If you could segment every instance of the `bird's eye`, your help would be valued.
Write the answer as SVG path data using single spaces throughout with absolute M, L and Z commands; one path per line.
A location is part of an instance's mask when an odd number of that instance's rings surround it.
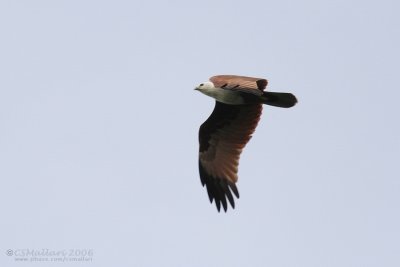
M 204 86 L 204 83 L 201 83 L 200 86 Z

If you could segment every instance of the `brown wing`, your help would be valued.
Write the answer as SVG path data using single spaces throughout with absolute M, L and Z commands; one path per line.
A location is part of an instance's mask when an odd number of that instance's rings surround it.
M 227 209 L 227 197 L 233 209 L 235 205 L 231 190 L 239 199 L 239 194 L 235 184 L 238 179 L 237 175 L 240 153 L 250 139 L 257 125 L 261 115 L 262 109 L 262 104 L 250 105 L 228 105 L 216 101 L 215 107 L 211 115 L 201 126 L 199 132 L 199 140 L 200 144 L 199 157 L 199 168 L 202 185 L 206 187 L 211 204 L 214 200 L 219 212 L 221 204 L 226 212 Z
M 254 94 L 258 95 L 262 95 L 263 91 L 266 87 L 268 83 L 267 79 L 232 75 L 220 75 L 216 76 L 210 77 L 210 81 L 213 82 L 214 86 L 220 88 L 236 91 L 240 91 Z

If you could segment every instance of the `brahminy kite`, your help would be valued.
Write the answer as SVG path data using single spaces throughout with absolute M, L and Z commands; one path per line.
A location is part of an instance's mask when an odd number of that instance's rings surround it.
M 194 89 L 217 100 L 212 113 L 206 121 L 200 126 L 199 133 L 199 169 L 202 186 L 206 186 L 210 202 L 215 202 L 218 211 L 220 211 L 221 203 L 226 213 L 227 209 L 227 199 L 233 209 L 235 206 L 233 194 L 239 199 L 239 193 L 235 184 L 238 179 L 238 170 L 239 158 L 242 150 L 250 139 L 260 119 L 263 104 L 284 108 L 288 108 L 293 106 L 298 102 L 294 94 L 288 93 L 272 92 L 264 91 L 268 83 L 267 79 L 232 75 L 218 75 L 210 78 L 208 82 L 202 83 Z

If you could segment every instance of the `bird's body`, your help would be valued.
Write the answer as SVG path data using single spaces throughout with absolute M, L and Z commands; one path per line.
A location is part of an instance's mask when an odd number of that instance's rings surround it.
M 239 199 L 239 193 L 235 184 L 238 179 L 237 175 L 240 153 L 251 137 L 257 125 L 261 115 L 263 104 L 287 108 L 296 104 L 297 100 L 294 95 L 287 93 L 278 93 L 263 91 L 267 85 L 267 80 L 265 79 L 231 75 L 221 75 L 211 77 L 209 82 L 202 83 L 195 89 L 215 99 L 216 103 L 214 110 L 210 116 L 201 126 L 199 132 L 199 141 L 200 145 L 199 154 L 199 168 L 202 185 L 207 187 L 207 191 L 211 202 L 215 201 L 218 211 L 222 205 L 225 211 L 227 210 L 227 198 L 233 209 L 235 205 L 232 193 Z
M 201 93 L 203 93 L 213 98 L 217 101 L 225 104 L 234 105 L 241 105 L 245 104 L 243 97 L 240 94 L 240 92 L 237 92 L 226 90 L 222 88 L 215 87 L 210 90 L 205 90 Z

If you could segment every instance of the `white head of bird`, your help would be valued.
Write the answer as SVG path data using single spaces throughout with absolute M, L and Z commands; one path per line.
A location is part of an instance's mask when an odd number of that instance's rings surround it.
M 195 89 L 195 90 L 199 90 L 199 91 L 203 92 L 215 89 L 215 87 L 213 83 L 208 81 L 203 83 L 202 83 L 198 85 Z
M 217 89 L 214 85 L 213 83 L 208 81 L 200 84 L 194 89 L 197 90 L 204 94 L 215 98 L 215 96 Z
M 244 100 L 243 99 L 238 92 L 222 89 L 224 88 L 215 87 L 214 83 L 212 82 L 206 82 L 199 84 L 195 89 L 206 95 L 211 97 L 220 102 L 227 104 L 237 105 L 244 104 Z

